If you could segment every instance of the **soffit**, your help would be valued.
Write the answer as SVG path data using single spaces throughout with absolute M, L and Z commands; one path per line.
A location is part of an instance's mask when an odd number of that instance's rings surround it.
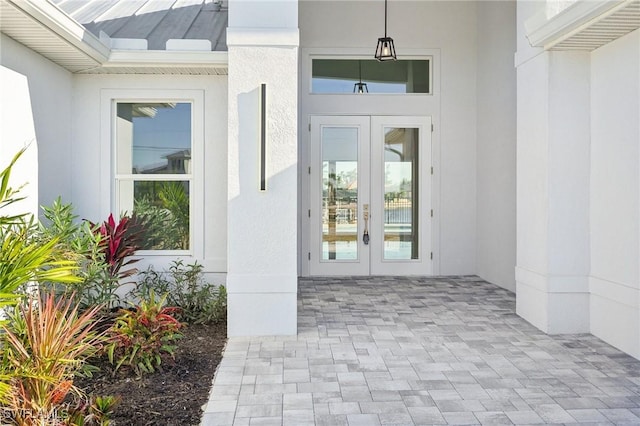
M 7 35 L 72 72 L 77 72 L 98 66 L 101 60 L 105 60 L 107 56 L 97 51 L 88 53 L 80 49 L 69 40 L 60 35 L 38 21 L 35 17 L 19 7 L 15 3 L 5 0 L 0 0 L 0 30 Z
M 584 0 L 579 0 L 550 19 L 533 18 L 526 23 L 528 38 L 533 46 L 543 47 L 548 50 L 575 50 L 592 51 L 621 37 L 640 28 L 640 0 L 606 0 L 602 1 Z
M 625 5 L 618 9 L 612 11 L 612 13 L 565 39 L 554 46 L 552 50 L 585 50 L 592 51 L 625 35 L 639 28 L 640 28 L 640 1 L 635 1 Z

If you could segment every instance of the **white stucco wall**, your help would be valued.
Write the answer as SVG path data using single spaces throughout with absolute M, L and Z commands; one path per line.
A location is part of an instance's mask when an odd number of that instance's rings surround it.
M 187 76 L 169 75 L 163 76 L 141 75 L 76 75 L 74 87 L 73 119 L 73 150 L 71 161 L 75 166 L 71 168 L 72 188 L 71 199 L 79 216 L 94 221 L 104 220 L 114 208 L 112 154 L 113 156 L 110 128 L 109 98 L 113 93 L 124 99 L 129 96 L 135 96 L 142 100 L 146 96 L 158 97 L 167 92 L 167 98 L 184 96 L 188 98 L 194 93 L 204 98 L 203 127 L 199 131 L 204 133 L 204 173 L 201 188 L 204 194 L 203 205 L 193 205 L 195 221 L 201 220 L 204 229 L 194 228 L 194 245 L 202 245 L 193 256 L 185 258 L 187 262 L 197 261 L 205 266 L 205 271 L 212 273 L 226 272 L 227 231 L 227 76 Z M 149 256 L 135 266 L 143 270 L 147 264 L 152 264 L 158 268 L 166 267 L 176 256 Z M 221 275 L 211 280 L 223 280 Z
M 377 39 L 383 35 L 384 7 L 382 2 L 352 2 L 304 1 L 299 4 L 302 60 L 300 120 L 300 174 L 308 163 L 307 123 L 309 114 L 366 114 L 421 115 L 432 116 L 435 127 L 433 138 L 434 179 L 435 235 L 434 271 L 441 274 L 476 274 L 476 176 L 476 124 L 478 103 L 476 86 L 477 46 L 477 2 L 432 2 L 395 1 L 388 4 L 388 35 L 393 37 L 398 55 L 417 54 L 434 54 L 434 96 L 369 96 L 365 98 L 349 97 L 328 107 L 326 96 L 308 96 L 310 72 L 303 62 L 309 60 L 304 51 L 322 51 L 326 54 L 339 54 L 346 51 L 351 54 L 373 56 Z M 300 192 L 302 200 L 308 195 L 307 183 L 302 180 Z M 309 232 L 301 225 L 302 234 Z
M 9 187 L 15 190 L 22 187 L 16 198 L 25 196 L 25 199 L 3 207 L 0 211 L 0 216 L 8 216 L 29 213 L 37 216 L 38 210 L 38 172 L 37 145 L 27 77 L 10 69 L 0 66 L 0 171 L 4 170 L 20 150 L 27 147 L 19 159 L 12 167 L 9 183 Z
M 32 118 L 38 147 L 38 182 L 32 182 L 32 188 L 39 188 L 39 197 L 34 202 L 38 205 L 49 205 L 59 195 L 65 198 L 70 198 L 71 188 L 72 170 L 75 166 L 71 162 L 72 75 L 66 70 L 3 34 L 0 34 L 0 64 L 5 67 L 25 76 L 33 114 Z M 3 102 L 11 100 L 3 92 L 2 97 Z M 37 164 L 30 165 L 35 169 Z M 2 157 L 6 155 L 3 150 Z M 26 96 L 23 92 L 20 96 Z
M 476 271 L 479 276 L 488 281 L 515 292 L 516 231 L 516 72 L 513 60 L 516 47 L 516 2 L 492 1 L 482 1 L 477 4 L 477 149 L 477 218 Z
M 593 334 L 640 359 L 640 137 L 640 30 L 636 31 L 594 51 L 591 56 L 591 141 L 592 145 L 591 166 L 590 219 L 591 241 L 591 329 Z
M 589 292 L 588 285 L 589 263 L 589 119 L 589 54 L 582 52 L 541 52 L 530 47 L 524 38 L 522 22 L 537 11 L 530 2 L 518 2 L 519 40 L 516 58 L 518 85 L 517 116 L 517 255 L 516 282 L 517 313 L 544 331 L 550 333 L 576 333 L 589 331 Z

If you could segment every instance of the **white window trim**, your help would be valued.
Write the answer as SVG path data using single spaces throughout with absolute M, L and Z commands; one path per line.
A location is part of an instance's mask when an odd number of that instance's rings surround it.
M 338 53 L 325 48 L 309 48 L 303 50 L 303 60 L 307 62 L 306 65 L 307 72 L 305 76 L 308 95 L 321 97 L 324 96 L 353 96 L 357 97 L 362 95 L 355 93 L 314 93 L 312 89 L 313 70 L 312 63 L 313 59 L 327 59 L 342 60 L 346 59 L 359 60 L 375 60 L 368 50 L 366 54 L 360 49 L 341 49 Z M 423 97 L 431 97 L 435 95 L 434 78 L 434 72 L 436 69 L 434 65 L 435 56 L 431 50 L 417 49 L 409 49 L 404 55 L 398 55 L 398 60 L 429 60 L 429 93 L 370 93 L 365 96 L 400 96 Z
M 194 259 L 202 259 L 204 255 L 204 119 L 205 115 L 204 90 L 122 89 L 106 89 L 101 92 L 101 158 L 110 158 L 110 168 L 103 168 L 102 182 L 109 182 L 103 187 L 110 189 L 100 191 L 102 199 L 101 208 L 118 216 L 121 212 L 118 207 L 118 196 L 116 184 L 116 176 L 123 177 L 128 175 L 116 173 L 116 107 L 117 103 L 156 102 L 165 102 L 169 101 L 191 103 L 192 139 L 192 170 L 190 182 L 190 250 L 139 250 L 136 255 L 154 259 L 167 258 L 167 265 L 172 260 L 177 258 Z M 160 179 L 167 175 L 158 175 L 145 180 Z

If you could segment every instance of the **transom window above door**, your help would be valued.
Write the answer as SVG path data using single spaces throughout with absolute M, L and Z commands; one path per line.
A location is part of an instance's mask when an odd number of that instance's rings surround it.
M 382 62 L 372 59 L 325 59 L 313 58 L 312 63 L 312 75 L 311 94 L 350 94 L 354 93 L 391 94 L 431 94 L 431 68 L 429 59 L 412 59 Z M 366 90 L 362 90 L 362 84 L 366 85 Z

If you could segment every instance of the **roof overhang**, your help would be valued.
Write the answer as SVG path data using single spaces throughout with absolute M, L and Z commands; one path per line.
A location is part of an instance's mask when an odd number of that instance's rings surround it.
M 592 51 L 633 31 L 640 28 L 640 0 L 578 0 L 553 16 L 547 17 L 545 11 L 525 22 L 527 36 L 532 46 L 542 47 L 546 50 L 579 50 Z
M 78 72 L 84 74 L 177 74 L 200 75 L 226 75 L 228 68 L 228 53 L 221 51 L 180 51 L 112 50 L 108 62 L 96 67 Z
M 21 0 L 0 0 L 0 30 L 5 34 L 73 73 L 110 74 L 173 74 L 206 75 L 226 75 L 228 66 L 227 52 L 213 51 L 161 51 L 117 50 L 111 49 L 95 36 L 53 4 L 47 1 Z

